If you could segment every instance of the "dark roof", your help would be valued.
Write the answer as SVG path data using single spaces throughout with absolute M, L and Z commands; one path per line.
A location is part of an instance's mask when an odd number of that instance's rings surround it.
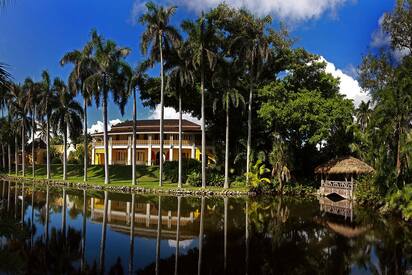
M 160 120 L 137 120 L 136 123 L 137 128 L 137 132 L 160 132 Z M 132 132 L 133 122 L 129 120 L 113 125 L 109 133 Z M 164 119 L 164 132 L 179 132 L 179 119 Z M 201 132 L 201 126 L 193 122 L 183 119 L 182 120 L 182 132 Z M 101 134 L 99 133 L 92 133 L 95 134 Z

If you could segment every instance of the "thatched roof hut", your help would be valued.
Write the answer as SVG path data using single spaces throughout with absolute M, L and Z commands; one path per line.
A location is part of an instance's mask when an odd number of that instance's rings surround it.
M 343 157 L 328 161 L 327 163 L 320 165 L 315 168 L 315 173 L 320 174 L 364 174 L 373 172 L 374 170 L 373 168 L 364 162 L 356 158 L 348 156 L 350 157 Z

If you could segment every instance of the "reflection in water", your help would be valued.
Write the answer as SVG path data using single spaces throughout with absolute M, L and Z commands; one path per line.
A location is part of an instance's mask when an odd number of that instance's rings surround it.
M 264 197 L 245 200 L 229 198 L 190 198 L 166 196 L 119 194 L 114 193 L 44 187 L 27 184 L 0 181 L 1 208 L 0 213 L 0 273 L 47 274 L 92 274 L 103 273 L 124 274 L 280 274 L 404 274 L 411 271 L 412 255 L 412 230 L 410 225 L 394 219 L 382 219 L 370 211 L 354 208 L 352 220 L 328 211 L 316 200 Z

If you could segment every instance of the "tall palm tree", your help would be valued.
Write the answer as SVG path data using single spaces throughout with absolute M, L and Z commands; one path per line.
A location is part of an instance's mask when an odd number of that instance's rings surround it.
M 137 110 L 137 98 L 136 89 L 141 87 L 144 78 L 143 71 L 143 66 L 139 65 L 134 71 L 127 63 L 123 62 L 121 65 L 121 74 L 126 80 L 122 82 L 125 84 L 124 90 L 125 88 L 125 93 L 128 97 L 131 93 L 133 97 L 133 124 L 132 147 L 132 183 L 133 185 L 137 184 L 136 171 L 136 132 Z
M 11 75 L 7 69 L 8 66 L 4 63 L 0 62 L 0 90 L 1 90 L 9 85 L 10 83 L 11 77 L 12 79 Z M 0 7 L 2 6 L 0 0 Z
M 74 100 L 74 95 L 68 92 L 68 88 L 62 79 L 56 78 L 53 84 L 53 89 L 56 91 L 58 99 L 56 103 L 55 107 L 50 119 L 54 129 L 63 134 L 63 180 L 67 180 L 67 144 L 68 132 L 72 138 L 76 136 L 81 132 L 82 128 L 82 118 L 83 112 L 82 108 L 78 102 Z
M 178 97 L 179 113 L 179 140 L 178 173 L 178 187 L 181 188 L 182 186 L 182 94 L 184 90 L 192 88 L 194 84 L 195 78 L 195 72 L 192 60 L 193 52 L 191 48 L 185 43 L 179 43 L 179 46 L 175 49 L 171 55 L 170 61 L 166 63 L 165 67 L 169 72 L 168 84 L 169 88 L 174 90 Z
M 230 106 L 238 107 L 240 103 L 245 104 L 244 98 L 239 92 L 236 88 L 240 85 L 237 79 L 234 79 L 233 75 L 237 75 L 236 70 L 236 63 L 230 63 L 226 62 L 221 59 L 217 70 L 213 78 L 213 83 L 216 87 L 218 89 L 222 91 L 222 98 L 220 99 L 222 106 L 225 111 L 226 115 L 226 123 L 225 158 L 225 175 L 224 188 L 229 188 L 228 174 L 229 172 L 229 125 L 230 121 L 229 117 L 230 111 Z M 216 98 L 213 104 L 213 109 L 215 113 L 217 106 L 218 98 Z
M 206 69 L 213 71 L 217 61 L 217 56 L 215 46 L 218 38 L 215 26 L 207 19 L 206 19 L 202 11 L 202 15 L 196 22 L 186 21 L 182 22 L 182 27 L 189 36 L 188 40 L 193 50 L 193 59 L 195 67 L 200 69 L 200 81 L 201 103 L 201 117 L 202 139 L 201 151 L 202 155 L 202 188 L 206 188 L 206 164 L 207 166 L 206 153 L 205 106 L 205 73 Z
M 100 106 L 100 99 L 102 99 L 103 122 L 104 126 L 104 155 L 105 159 L 104 163 L 105 173 L 105 184 L 109 184 L 109 171 L 108 167 L 109 163 L 108 154 L 108 123 L 107 102 L 110 91 L 112 93 L 115 103 L 119 105 L 122 115 L 124 112 L 124 106 L 126 103 L 127 98 L 123 93 L 122 83 L 118 83 L 120 78 L 119 71 L 121 67 L 120 64 L 126 56 L 130 53 L 130 49 L 117 46 L 115 42 L 111 40 L 106 40 L 94 30 L 91 32 L 91 40 L 94 50 L 94 55 L 90 65 L 93 67 L 93 73 L 85 80 L 84 85 L 87 90 L 93 92 L 96 101 L 96 105 Z
M 27 132 L 30 128 L 30 122 L 27 116 L 26 101 L 26 97 L 25 90 L 19 85 L 15 84 L 10 89 L 11 93 L 9 106 L 11 114 L 13 115 L 13 119 L 19 124 L 20 128 L 21 145 L 22 157 L 22 176 L 25 177 L 25 141 Z M 18 155 L 17 144 L 17 135 L 15 136 L 16 152 L 16 174 L 17 172 Z
M 357 121 L 361 128 L 362 132 L 364 132 L 369 122 L 370 118 L 372 114 L 372 110 L 370 108 L 370 101 L 365 102 L 363 101 L 362 101 L 359 106 L 356 110 L 356 117 Z
M 160 105 L 161 109 L 160 126 L 160 156 L 159 185 L 162 186 L 163 178 L 163 155 L 164 141 L 163 130 L 164 108 L 164 62 L 163 57 L 164 51 L 170 48 L 171 44 L 175 45 L 181 38 L 177 30 L 172 26 L 171 26 L 169 21 L 174 14 L 176 10 L 175 6 L 165 8 L 157 5 L 150 1 L 151 2 L 146 3 L 147 13 L 143 14 L 139 19 L 140 24 L 146 25 L 146 29 L 142 35 L 141 42 L 141 50 L 144 55 L 147 54 L 149 47 L 151 47 L 149 60 L 152 65 L 156 62 L 160 62 L 160 76 L 161 80 L 160 95 Z
M 270 42 L 265 32 L 267 26 L 271 24 L 272 20 L 270 16 L 268 16 L 261 18 L 255 18 L 245 11 L 239 11 L 239 17 L 244 23 L 244 27 L 237 37 L 235 37 L 231 43 L 231 52 L 238 52 L 238 57 L 237 62 L 244 65 L 246 73 L 248 71 L 249 88 L 248 111 L 247 151 L 246 156 L 246 176 L 250 169 L 251 143 L 252 123 L 252 113 L 253 93 L 255 85 L 259 80 L 264 66 L 267 62 L 270 54 Z M 246 184 L 248 184 L 248 175 L 246 177 Z
M 47 179 L 51 179 L 51 170 L 50 147 L 50 128 L 51 130 L 50 121 L 51 116 L 54 108 L 57 102 L 57 98 L 54 90 L 53 89 L 49 73 L 45 69 L 42 73 L 42 80 L 40 84 L 41 86 L 41 92 L 39 105 L 41 110 L 40 113 L 41 116 L 46 117 L 45 128 L 45 139 L 47 147 L 46 152 L 46 175 Z M 42 131 L 42 126 L 41 129 Z
M 32 140 L 31 144 L 32 150 L 32 173 L 33 179 L 35 176 L 35 145 L 36 121 L 37 112 L 36 108 L 39 100 L 39 85 L 36 83 L 30 78 L 26 78 L 23 85 L 23 89 L 25 90 L 26 97 L 24 101 L 25 101 L 25 108 L 27 111 L 31 116 L 31 136 Z
M 83 115 L 84 155 L 84 181 L 87 182 L 88 158 L 88 150 L 87 127 L 87 107 L 91 105 L 92 94 L 85 86 L 85 81 L 89 76 L 93 74 L 94 70 L 92 55 L 93 53 L 93 44 L 90 42 L 88 42 L 81 51 L 77 50 L 72 51 L 65 54 L 61 60 L 60 63 L 62 66 L 70 63 L 74 65 L 73 69 L 70 74 L 68 84 L 70 92 L 74 94 L 80 93 L 83 98 Z

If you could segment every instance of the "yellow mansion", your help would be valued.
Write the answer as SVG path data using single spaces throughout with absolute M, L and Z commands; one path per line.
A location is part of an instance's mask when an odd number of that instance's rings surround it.
M 138 120 L 136 130 L 137 134 L 136 139 L 136 164 L 141 165 L 155 165 L 159 164 L 160 156 L 160 143 L 159 136 L 160 124 L 159 120 Z M 131 165 L 132 161 L 132 149 L 133 121 L 126 121 L 115 125 L 114 124 L 108 134 L 109 139 L 108 148 L 108 157 L 109 165 Z M 182 157 L 201 160 L 201 126 L 195 123 L 186 120 L 182 120 Z M 179 121 L 176 119 L 164 119 L 164 144 L 163 159 L 166 161 L 178 160 L 179 138 L 179 129 L 178 125 Z M 98 165 L 104 164 L 104 152 L 103 133 L 92 133 L 92 165 Z M 208 162 L 214 161 L 213 156 L 213 148 L 207 146 Z

